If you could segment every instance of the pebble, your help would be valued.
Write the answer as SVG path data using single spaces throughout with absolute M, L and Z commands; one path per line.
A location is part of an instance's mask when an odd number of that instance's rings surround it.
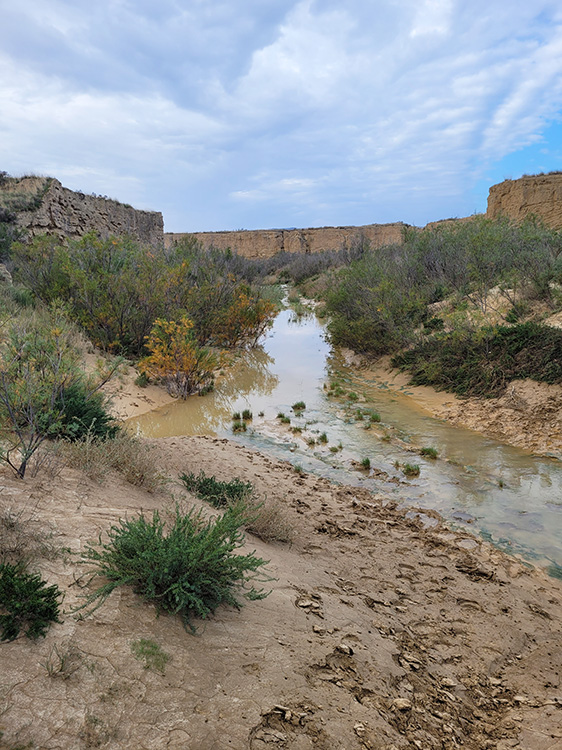
M 411 710 L 412 704 L 410 700 L 405 698 L 397 698 L 392 701 L 391 707 L 397 710 L 402 711 Z

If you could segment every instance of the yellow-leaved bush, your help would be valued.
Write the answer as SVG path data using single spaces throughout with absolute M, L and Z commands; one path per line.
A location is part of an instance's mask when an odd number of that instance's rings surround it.
M 185 399 L 188 395 L 199 392 L 212 384 L 214 371 L 220 366 L 220 356 L 208 348 L 199 346 L 193 331 L 193 322 L 185 316 L 177 321 L 161 319 L 156 320 L 146 341 L 146 346 L 150 354 L 139 362 L 139 370 L 150 378 L 164 382 L 169 393 L 174 396 Z

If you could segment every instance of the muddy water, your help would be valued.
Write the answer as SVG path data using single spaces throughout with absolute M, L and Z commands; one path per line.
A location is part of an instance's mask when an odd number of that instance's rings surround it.
M 322 324 L 313 316 L 298 318 L 288 309 L 279 314 L 262 347 L 246 354 L 222 377 L 214 393 L 180 402 L 131 420 L 131 427 L 141 434 L 154 437 L 175 435 L 208 434 L 229 437 L 343 483 L 365 486 L 382 495 L 415 507 L 437 510 L 451 522 L 492 540 L 495 544 L 548 568 L 553 575 L 561 575 L 562 567 L 562 464 L 555 460 L 535 457 L 465 429 L 454 427 L 432 417 L 409 398 L 407 388 L 398 393 L 390 391 L 384 381 L 370 380 L 352 371 L 328 345 Z M 232 413 L 249 409 L 254 415 L 245 433 L 232 433 Z M 326 386 L 336 377 L 345 393 L 357 393 L 358 400 L 328 397 Z M 368 419 L 357 414 L 357 409 L 374 409 L 382 420 L 365 429 Z M 440 455 L 437 460 L 423 459 L 417 450 L 425 446 L 435 447 Z M 419 464 L 420 476 L 407 478 L 403 471 L 404 464 Z M 307 405 L 301 416 L 295 415 L 290 406 L 301 400 Z M 360 470 L 358 464 L 368 457 L 371 470 Z M 279 412 L 292 419 L 290 424 L 280 424 Z M 324 432 L 328 442 L 317 442 Z

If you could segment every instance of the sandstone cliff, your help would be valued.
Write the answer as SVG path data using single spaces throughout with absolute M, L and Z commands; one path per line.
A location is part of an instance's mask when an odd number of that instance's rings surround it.
M 524 220 L 528 215 L 533 214 L 543 219 L 546 224 L 553 228 L 562 228 L 562 173 L 552 173 L 533 176 L 525 176 L 516 180 L 506 180 L 490 188 L 488 200 L 487 217 L 493 219 L 503 216 L 509 217 L 517 222 Z
M 57 234 L 62 237 L 77 238 L 93 230 L 102 236 L 128 234 L 143 242 L 154 246 L 163 244 L 164 240 L 162 213 L 137 210 L 130 206 L 111 199 L 72 191 L 66 188 L 55 178 L 27 177 L 21 179 L 5 178 L 0 185 L 0 207 L 8 217 L 14 216 L 16 224 L 26 230 L 28 237 L 43 233 Z
M 165 242 L 167 246 L 186 236 L 193 236 L 206 247 L 212 246 L 219 249 L 229 248 L 241 255 L 250 258 L 270 257 L 279 252 L 304 252 L 311 253 L 329 250 L 336 250 L 343 246 L 348 245 L 357 237 L 361 235 L 370 241 L 373 247 L 377 247 L 387 244 L 402 242 L 403 223 L 390 223 L 388 224 L 375 224 L 357 227 L 352 226 L 297 229 L 248 230 L 233 231 L 188 233 L 166 233 Z

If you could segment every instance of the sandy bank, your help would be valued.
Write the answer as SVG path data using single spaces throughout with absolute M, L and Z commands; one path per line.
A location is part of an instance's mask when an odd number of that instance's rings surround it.
M 412 401 L 436 417 L 445 419 L 451 423 L 468 428 L 538 455 L 547 455 L 562 459 L 562 386 L 539 383 L 529 379 L 512 382 L 503 396 L 489 399 L 473 398 L 462 399 L 443 391 L 439 392 L 429 387 L 408 385 L 409 379 L 408 373 L 404 373 L 392 368 L 390 364 L 390 357 L 384 357 L 371 364 L 349 353 L 346 358 L 349 363 L 357 367 L 366 377 L 378 379 L 397 391 L 406 387 Z
M 181 471 L 205 472 L 226 480 L 237 476 L 253 482 L 259 493 L 281 506 L 294 531 L 293 546 L 248 537 L 247 546 L 269 561 L 271 595 L 266 600 L 247 603 L 241 611 L 222 609 L 193 636 L 185 631 L 176 617 L 161 616 L 127 589 L 115 593 L 96 614 L 80 622 L 67 611 L 83 593 L 75 554 L 121 516 L 170 507 L 177 498 L 199 505 L 175 484 L 151 495 L 112 475 L 98 485 L 77 471 L 63 468 L 55 478 L 40 474 L 21 483 L 2 473 L 0 501 L 3 511 L 16 508 L 30 514 L 53 533 L 53 540 L 74 554 L 37 561 L 47 578 L 65 590 L 65 622 L 53 626 L 45 639 L 34 643 L 22 640 L 2 645 L 2 729 L 6 748 L 29 741 L 46 750 L 97 747 L 153 749 L 166 747 L 199 750 L 287 748 L 291 750 L 392 750 L 396 748 L 435 748 L 560 750 L 562 709 L 560 632 L 562 591 L 559 583 L 480 542 L 438 525 L 428 530 L 379 496 L 357 488 L 337 487 L 315 475 L 298 476 L 291 467 L 222 439 L 200 437 L 153 440 L 155 463 L 173 483 Z M 152 640 L 171 657 L 163 672 L 147 669 L 131 654 L 131 644 L 142 638 Z M 56 650 L 72 655 L 73 672 L 50 675 L 45 665 L 56 661 Z

